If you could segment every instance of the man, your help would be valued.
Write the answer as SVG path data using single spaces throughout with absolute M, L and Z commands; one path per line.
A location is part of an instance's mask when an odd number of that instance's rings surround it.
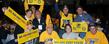
M 41 12 L 38 10 L 36 10 L 35 15 L 35 19 L 33 20 L 33 24 L 35 27 L 35 29 L 38 28 L 40 32 L 43 32 L 45 28 L 46 23 L 45 25 L 45 20 L 42 16 L 41 18 Z
M 86 38 L 85 36 L 86 42 L 88 44 L 108 44 L 108 41 L 105 35 L 102 31 L 98 31 L 96 27 L 97 26 L 92 25 L 91 27 L 90 25 L 90 29 L 89 27 L 90 31 L 86 33 Z
M 73 19 L 75 16 L 75 14 L 73 14 L 69 13 L 69 10 L 67 6 L 65 5 L 63 9 L 63 13 L 61 10 L 60 13 L 60 17 L 61 15 L 60 22 L 60 29 L 62 30 L 59 30 L 59 36 L 61 37 L 64 32 L 65 32 L 64 29 L 64 28 L 66 24 L 71 24 L 73 20 Z
M 61 20 L 60 24 L 60 28 L 63 29 L 64 29 L 64 26 L 69 23 L 70 24 L 71 23 L 73 19 L 73 15 L 69 13 L 69 10 L 67 6 L 65 5 L 63 9 L 63 12 L 60 11 Z
M 93 23 L 94 23 L 94 21 L 92 17 L 85 11 L 80 7 L 78 7 L 76 11 L 77 11 L 77 15 L 75 19 L 73 20 L 76 22 L 87 22 L 88 24 Z
M 77 11 L 77 15 L 74 19 L 74 22 L 87 22 L 87 24 L 94 23 L 94 21 L 90 15 L 80 7 L 78 7 L 76 11 Z M 82 38 L 84 38 L 86 33 L 82 32 L 83 33 L 80 32 L 79 36 Z
M 1 31 L 0 34 L 0 36 L 2 44 L 7 42 L 5 42 L 5 41 L 7 37 L 7 35 L 9 31 L 8 32 L 9 27 L 9 23 L 6 21 L 5 20 L 2 24 L 0 31 Z
M 45 31 L 41 33 L 39 40 L 40 43 L 44 43 L 46 40 L 51 39 L 56 39 L 54 40 L 60 39 L 57 33 L 58 32 L 53 31 L 53 26 L 54 25 L 50 24 L 46 26 L 46 30 Z
M 8 30 L 4 30 L 6 31 L 2 34 L 7 33 L 6 36 L 6 38 L 4 39 L 2 39 L 3 44 L 17 44 L 17 34 L 19 34 L 25 32 L 21 29 L 17 29 L 16 27 L 16 23 L 15 25 L 12 21 L 12 23 L 10 23 Z M 4 37 L 4 36 L 3 35 L 3 37 Z

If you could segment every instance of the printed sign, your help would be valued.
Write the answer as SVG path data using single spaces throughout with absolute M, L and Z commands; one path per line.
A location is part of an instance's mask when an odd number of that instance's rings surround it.
M 28 4 L 33 5 L 43 5 L 44 3 L 44 1 L 42 0 L 28 0 Z
M 88 24 L 85 22 L 72 22 L 72 32 L 87 32 L 88 30 Z
M 25 30 L 26 30 L 26 27 L 27 21 L 16 12 L 11 8 L 9 6 L 8 9 L 4 12 L 5 14 L 3 15 L 6 15 L 8 17 L 20 26 Z
M 69 40 L 62 39 L 58 40 L 54 40 L 53 43 L 54 44 L 85 44 L 85 40 L 80 40 L 82 39 L 78 40 Z
M 18 44 L 21 44 L 34 39 L 35 37 L 36 39 L 39 35 L 38 30 L 30 30 L 32 31 L 21 33 L 23 34 L 18 34 L 18 36 L 17 34 L 18 38 L 17 41 L 18 39 Z

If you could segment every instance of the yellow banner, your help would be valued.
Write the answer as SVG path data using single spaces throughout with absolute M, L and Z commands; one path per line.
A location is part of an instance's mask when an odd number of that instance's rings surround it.
M 6 16 L 10 18 L 11 19 L 20 26 L 24 29 L 26 29 L 26 27 L 27 21 L 23 18 L 11 8 L 9 6 L 8 9 L 4 12 Z
M 44 1 L 42 0 L 28 0 L 28 4 L 31 5 L 43 5 L 44 3 Z
M 39 35 L 37 28 L 36 30 L 32 30 L 28 32 L 25 32 L 21 34 L 16 35 L 18 36 L 18 40 L 17 38 L 18 41 L 18 44 L 21 44 L 34 39 L 35 37 L 36 39 Z
M 85 22 L 72 22 L 72 32 L 87 32 L 88 30 L 88 24 Z
M 85 40 L 79 39 L 81 40 L 69 40 L 61 39 L 59 40 L 55 40 L 54 39 L 53 44 L 85 44 Z

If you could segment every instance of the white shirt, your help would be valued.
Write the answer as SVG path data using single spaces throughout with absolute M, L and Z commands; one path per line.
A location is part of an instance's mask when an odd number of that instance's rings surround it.
M 40 23 L 40 19 L 38 19 L 39 24 Z

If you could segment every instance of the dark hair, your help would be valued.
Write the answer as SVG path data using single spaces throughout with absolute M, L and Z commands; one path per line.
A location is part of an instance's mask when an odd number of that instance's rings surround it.
M 29 12 L 30 10 L 33 14 L 33 11 L 30 9 L 28 9 L 24 12 Z
M 83 11 L 85 9 L 81 6 L 77 6 L 76 9 L 81 8 L 82 8 Z
M 72 28 L 70 24 L 66 24 L 65 26 L 65 30 L 68 25 L 71 29 L 72 32 Z
M 35 10 L 35 13 L 38 12 L 42 13 L 38 10 Z

